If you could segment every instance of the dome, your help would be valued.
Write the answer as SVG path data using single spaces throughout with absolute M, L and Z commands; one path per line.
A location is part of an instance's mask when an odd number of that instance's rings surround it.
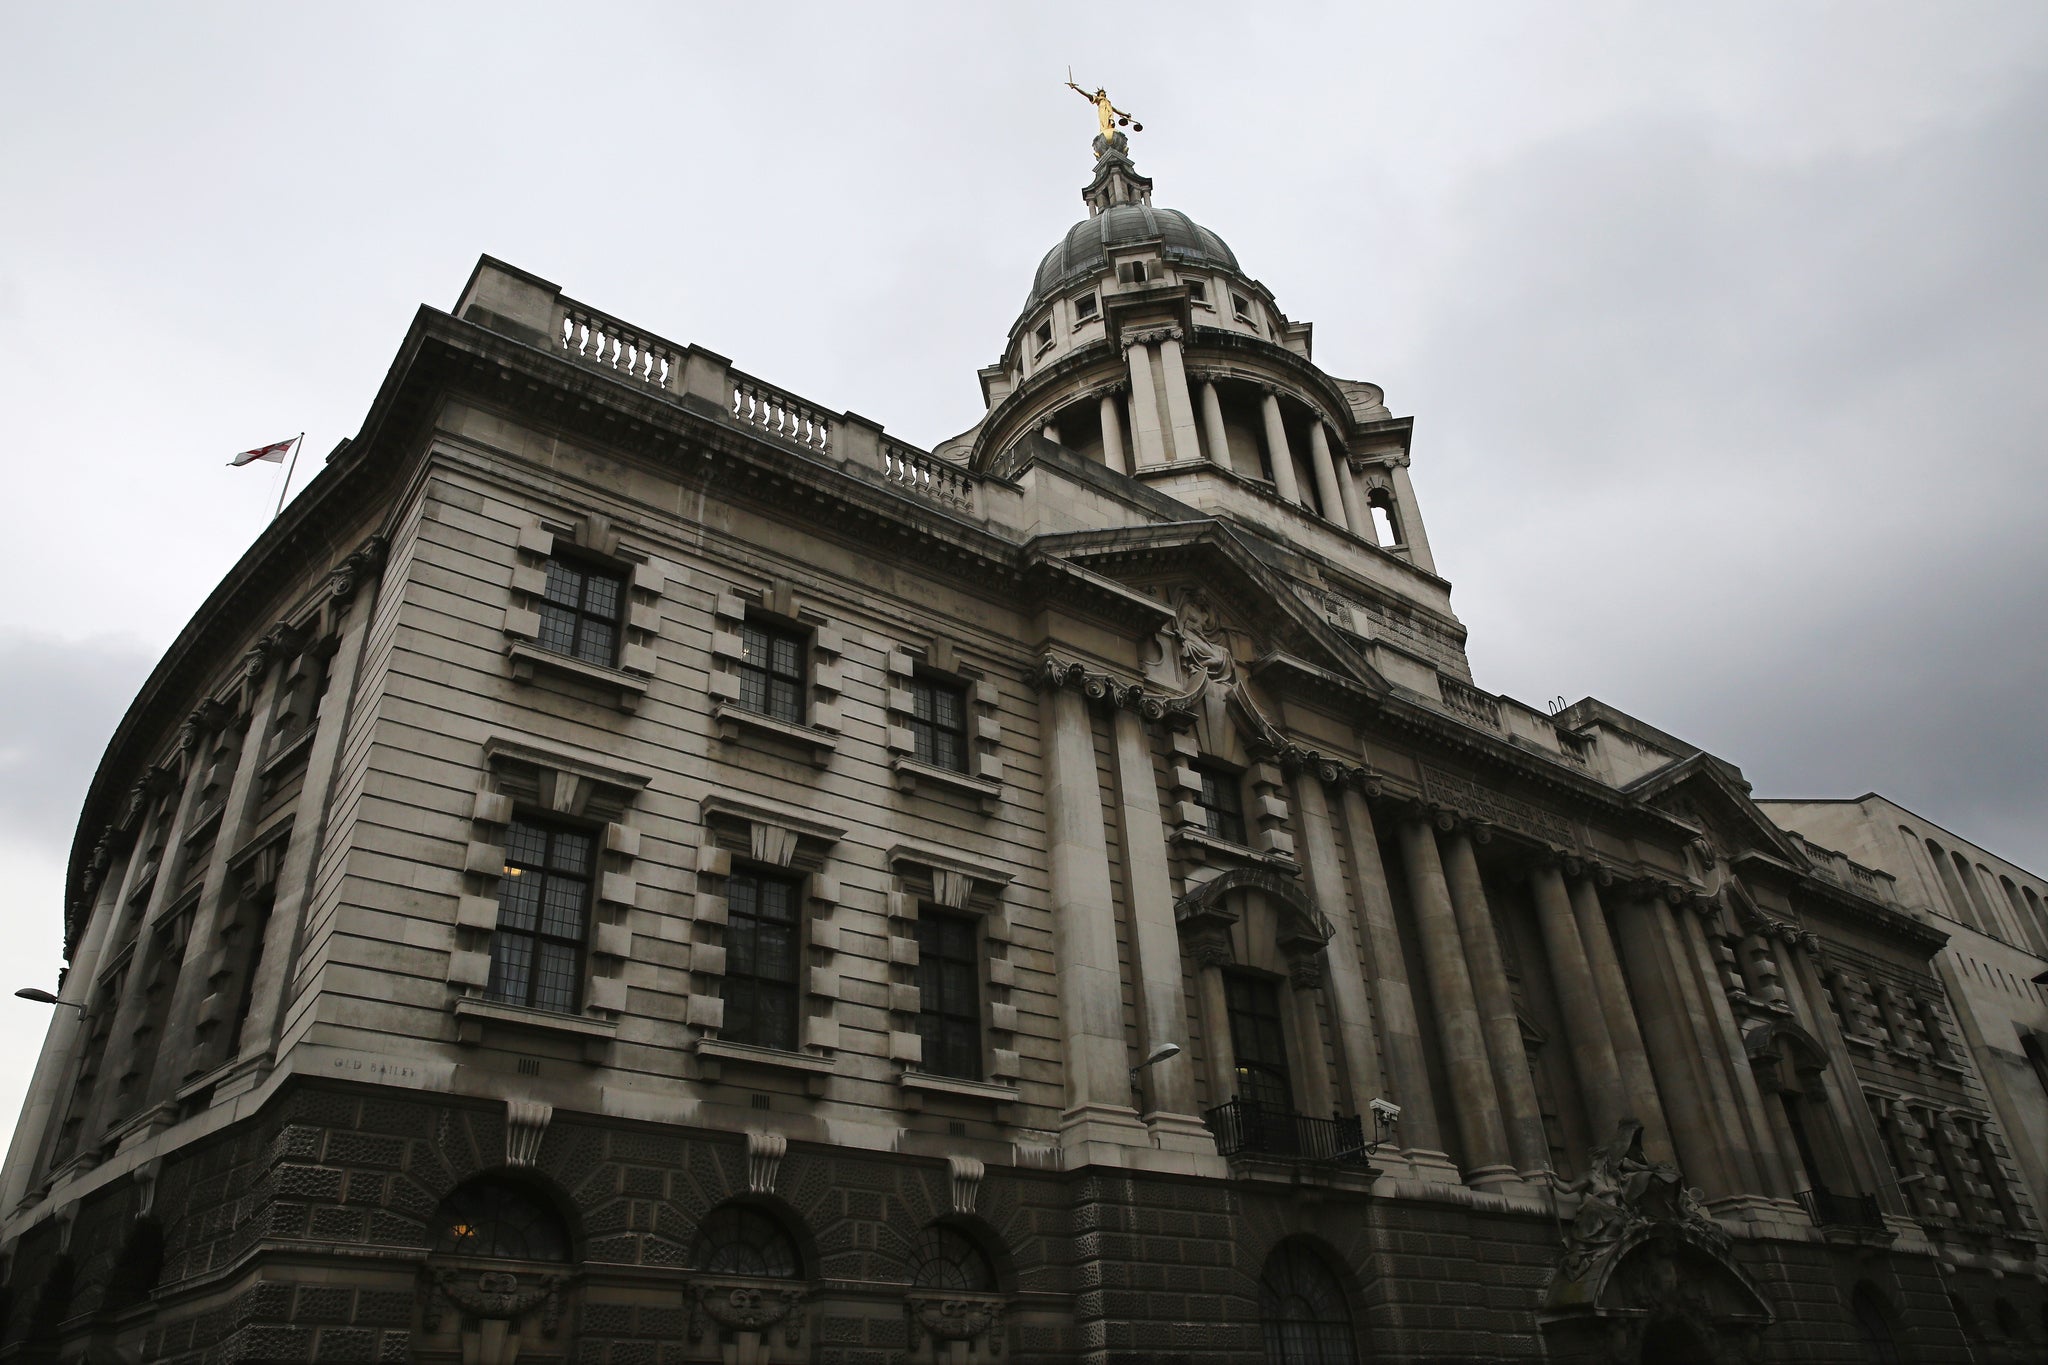
M 1113 206 L 1074 225 L 1042 261 L 1024 310 L 1027 314 L 1070 285 L 1107 269 L 1110 248 L 1158 241 L 1166 258 L 1176 264 L 1217 267 L 1240 274 L 1235 255 L 1222 239 L 1181 212 L 1138 203 Z

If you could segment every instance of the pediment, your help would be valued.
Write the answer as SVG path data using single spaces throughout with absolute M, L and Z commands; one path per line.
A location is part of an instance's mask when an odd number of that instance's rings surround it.
M 1708 868 L 1723 866 L 1747 854 L 1761 853 L 1804 871 L 1808 865 L 1806 857 L 1751 799 L 1746 785 L 1709 754 L 1699 751 L 1631 784 L 1627 793 L 1702 830 L 1696 851 Z
M 1058 557 L 1157 602 L 1181 619 L 1191 610 L 1207 620 L 1242 669 L 1379 697 L 1389 686 L 1358 649 L 1280 575 L 1259 560 L 1228 527 L 1211 520 L 1044 536 L 1033 542 L 1032 551 Z

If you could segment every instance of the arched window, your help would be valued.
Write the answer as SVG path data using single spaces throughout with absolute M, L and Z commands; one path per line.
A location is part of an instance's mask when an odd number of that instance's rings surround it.
M 712 1211 L 699 1227 L 693 1258 L 696 1268 L 713 1273 L 788 1279 L 801 1277 L 801 1260 L 794 1242 L 780 1224 L 767 1214 L 747 1206 L 726 1204 Z
M 434 1228 L 436 1253 L 455 1255 L 537 1261 L 569 1261 L 571 1239 L 561 1219 L 545 1202 L 521 1186 L 499 1179 L 483 1178 L 460 1185 L 438 1207 Z
M 1851 1308 L 1867 1359 L 1874 1365 L 1896 1365 L 1903 1360 L 1891 1327 L 1891 1315 L 1882 1296 L 1876 1288 L 1866 1281 L 1858 1284 L 1852 1296 Z
M 995 1272 L 988 1258 L 972 1240 L 960 1231 L 943 1225 L 934 1225 L 926 1229 L 911 1253 L 912 1283 L 915 1287 L 949 1291 L 994 1292 L 997 1288 Z
M 1357 1356 L 1349 1309 L 1338 1280 L 1320 1256 L 1300 1242 L 1283 1242 L 1269 1257 L 1260 1282 L 1259 1303 L 1268 1365 L 1356 1365 Z

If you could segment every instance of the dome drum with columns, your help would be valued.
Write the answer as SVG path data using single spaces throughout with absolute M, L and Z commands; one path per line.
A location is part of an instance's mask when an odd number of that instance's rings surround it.
M 1153 206 L 1151 179 L 1140 176 L 1120 147 L 1108 147 L 1083 198 L 1090 211 L 1043 259 L 1021 316 L 1012 327 L 1002 361 L 981 373 L 989 413 L 975 434 L 968 460 L 976 471 L 1016 477 L 1033 459 L 1034 435 L 1083 459 L 1148 483 L 1170 485 L 1173 495 L 1208 511 L 1228 513 L 1290 540 L 1311 524 L 1341 553 L 1356 553 L 1355 537 L 1434 577 L 1434 566 L 1405 472 L 1410 423 L 1392 418 L 1377 386 L 1332 378 L 1311 363 L 1312 326 L 1290 321 L 1264 286 L 1244 273 L 1227 242 L 1182 212 Z

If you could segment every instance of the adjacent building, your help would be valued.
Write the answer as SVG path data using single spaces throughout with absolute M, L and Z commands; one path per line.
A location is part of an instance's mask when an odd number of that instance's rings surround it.
M 1477 687 L 1409 473 L 1412 429 L 1375 385 L 1322 371 L 1311 338 L 1212 230 L 1161 206 L 1118 135 L 1098 140 L 1085 217 L 1047 254 L 983 387 L 984 420 L 929 451 L 567 297 L 553 284 L 486 257 L 450 311 L 421 308 L 361 426 L 193 617 L 125 716 L 91 785 L 69 874 L 62 997 L 0 1183 L 6 1357 L 155 1361 L 770 1362 L 1957 1361 L 2038 1354 L 2044 1335 L 2040 1215 L 2011 1132 L 2038 1119 L 1971 1050 L 1985 1026 L 1924 886 L 1840 830 L 1757 804 L 1734 765 L 1590 699 L 1555 716 Z

